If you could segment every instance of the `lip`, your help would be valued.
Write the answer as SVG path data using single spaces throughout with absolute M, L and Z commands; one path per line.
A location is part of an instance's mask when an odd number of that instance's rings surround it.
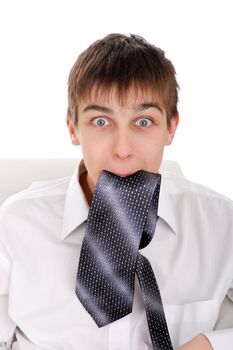
M 125 173 L 118 173 L 120 172 L 105 169 L 103 169 L 110 172 L 118 176 L 122 177 L 126 177 L 135 173 L 135 171 L 133 171 Z
M 124 177 L 131 175 L 132 175 L 132 173 L 122 174 L 118 174 L 116 173 L 117 176 Z
M 125 174 L 121 173 L 116 173 L 114 174 L 121 177 L 125 177 L 133 174 L 134 173 L 123 173 Z

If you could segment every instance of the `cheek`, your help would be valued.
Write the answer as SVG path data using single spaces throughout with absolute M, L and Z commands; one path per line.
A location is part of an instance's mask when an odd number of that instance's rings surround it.
M 162 160 L 164 148 L 164 138 L 162 134 L 158 135 L 149 136 L 145 139 L 142 142 L 138 143 L 137 151 L 137 155 L 140 155 L 141 160 L 145 163 L 147 168 L 154 172 L 154 171 L 158 171 L 159 168 Z
M 101 137 L 94 137 L 89 140 L 89 141 L 84 143 L 84 147 L 87 152 L 94 157 L 102 157 L 105 155 L 107 155 L 107 153 L 110 149 L 111 148 L 111 144 L 104 139 L 104 138 L 100 136 Z
M 137 148 L 139 152 L 139 153 L 143 153 L 147 152 L 147 154 L 153 154 L 151 153 L 157 154 L 155 153 L 160 153 L 163 148 L 165 143 L 164 136 L 161 134 L 149 135 L 141 139 L 139 138 L 137 141 Z
M 103 138 L 99 137 L 97 137 L 94 135 L 87 135 L 86 133 L 85 138 L 82 139 L 81 146 L 84 160 L 87 167 L 92 176 L 96 177 L 95 178 L 99 176 L 99 169 L 105 168 L 104 167 L 105 163 L 109 153 L 110 147 L 106 143 Z

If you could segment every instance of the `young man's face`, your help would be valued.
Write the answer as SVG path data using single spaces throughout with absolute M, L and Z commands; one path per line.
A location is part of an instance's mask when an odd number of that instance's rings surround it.
M 171 125 L 168 129 L 165 110 L 160 101 L 156 98 L 152 92 L 135 94 L 133 87 L 127 96 L 126 103 L 121 105 L 114 90 L 110 95 L 106 94 L 98 98 L 94 98 L 79 104 L 78 111 L 78 124 L 75 128 L 70 118 L 67 116 L 67 123 L 73 145 L 81 145 L 84 160 L 87 170 L 87 177 L 86 181 L 89 192 L 93 193 L 97 182 L 103 170 L 109 171 L 120 176 L 126 176 L 139 170 L 143 170 L 155 173 L 158 172 L 163 156 L 164 147 L 172 142 L 178 122 L 178 115 L 171 120 Z

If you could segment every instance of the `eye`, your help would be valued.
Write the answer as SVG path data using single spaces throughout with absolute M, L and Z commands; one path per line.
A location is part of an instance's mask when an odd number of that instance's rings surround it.
M 98 118 L 95 118 L 92 120 L 95 126 L 100 127 L 104 126 L 109 125 L 109 123 L 106 118 L 100 117 L 96 117 Z
M 143 118 L 139 119 L 136 123 L 138 125 L 145 128 L 150 126 L 152 123 L 152 121 L 148 118 Z

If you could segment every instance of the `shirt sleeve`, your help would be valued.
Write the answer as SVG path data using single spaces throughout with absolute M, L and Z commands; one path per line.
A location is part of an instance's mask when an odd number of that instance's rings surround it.
M 6 344 L 10 342 L 13 336 L 15 329 L 15 324 L 9 315 L 8 310 L 8 295 L 10 279 L 11 271 L 11 259 L 4 246 L 1 240 L 2 232 L 3 228 L 1 216 L 0 217 L 0 345 Z
M 209 340 L 214 350 L 232 350 L 233 338 L 233 328 L 229 328 L 229 329 L 216 330 L 211 332 L 204 333 Z
M 202 333 L 206 335 L 210 342 L 214 350 L 232 350 L 233 342 L 233 297 L 232 299 L 233 293 L 233 289 L 232 287 L 225 298 L 220 311 L 219 320 L 218 319 L 219 323 L 217 321 L 217 327 L 218 328 L 211 332 Z M 221 329 L 219 329 L 223 327 L 225 328 Z M 233 283 L 232 282 L 232 286 L 233 288 Z

